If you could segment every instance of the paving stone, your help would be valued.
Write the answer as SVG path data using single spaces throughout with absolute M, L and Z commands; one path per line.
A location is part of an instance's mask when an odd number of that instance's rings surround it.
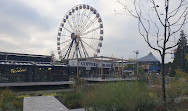
M 52 96 L 38 96 L 34 97 L 24 97 L 24 102 L 23 111 L 69 111 L 69 109 L 68 109 L 59 101 L 54 97 Z
M 76 109 L 72 109 L 69 111 L 85 111 L 85 109 L 83 108 L 80 108 Z

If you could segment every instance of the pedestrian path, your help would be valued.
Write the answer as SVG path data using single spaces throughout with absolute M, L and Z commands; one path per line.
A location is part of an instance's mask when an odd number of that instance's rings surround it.
M 72 109 L 69 111 L 85 111 L 85 109 L 84 108 L 81 108 L 77 109 Z
M 89 82 L 110 82 L 123 81 L 132 81 L 137 80 L 139 79 L 134 77 L 130 78 L 107 78 L 103 79 L 96 77 L 82 77 L 84 78 L 80 78 L 82 79 Z
M 23 111 L 69 111 L 69 109 L 67 108 L 59 101 L 54 97 L 52 96 L 38 96 L 34 97 L 24 97 L 24 100 Z
M 23 86 L 41 86 L 52 85 L 50 86 L 57 85 L 71 85 L 76 83 L 73 81 L 58 81 L 56 82 L 27 82 L 13 83 L 2 83 L 1 82 L 0 87 L 8 87 Z

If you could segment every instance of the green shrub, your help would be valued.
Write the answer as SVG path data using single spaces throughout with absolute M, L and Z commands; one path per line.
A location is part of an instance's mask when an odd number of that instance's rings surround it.
M 183 78 L 188 81 L 188 74 L 184 72 L 180 69 L 176 69 L 175 71 L 176 73 L 176 77 L 179 78 Z
M 12 104 L 16 109 L 20 109 L 21 110 L 23 106 L 23 105 L 22 101 L 18 100 L 14 100 L 13 99 Z
M 81 108 L 82 106 L 81 102 L 82 98 L 83 95 L 79 92 L 75 92 L 67 94 L 60 95 L 60 93 L 57 97 L 56 95 L 56 98 L 61 101 L 64 105 L 70 109 Z
M 157 102 L 155 96 L 152 96 L 147 93 L 147 90 L 145 85 L 134 82 L 120 82 L 116 83 L 111 83 L 99 86 L 90 91 L 85 95 L 83 99 L 83 103 L 84 107 L 88 110 L 92 110 L 111 111 L 133 111 L 137 110 L 142 111 L 148 111 L 153 109 L 157 104 Z
M 178 98 L 182 98 L 181 99 L 184 97 L 187 97 L 188 93 L 188 84 L 183 81 L 182 81 L 179 79 L 172 81 L 170 85 L 167 89 L 167 97 L 169 98 L 167 98 L 169 102 L 176 102 L 174 101 Z
M 15 95 L 11 90 L 7 89 L 3 91 L 2 90 L 0 97 L 0 108 L 1 108 L 6 111 L 21 111 L 23 107 L 23 103 L 22 99 L 16 97 Z

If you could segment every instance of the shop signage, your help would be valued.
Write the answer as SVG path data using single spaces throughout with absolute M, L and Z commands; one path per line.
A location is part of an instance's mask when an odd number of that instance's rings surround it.
M 79 61 L 79 66 L 84 67 L 97 67 L 98 64 L 95 62 L 82 61 Z
M 11 69 L 11 73 L 16 73 L 25 72 L 26 70 L 26 68 L 14 68 L 16 69 Z
M 101 63 L 94 62 L 86 61 L 79 61 L 78 64 L 79 67 L 101 67 Z M 113 68 L 113 64 L 111 63 L 103 63 L 103 68 Z M 72 66 L 77 66 L 77 60 L 69 60 L 69 65 Z
M 72 66 L 77 66 L 77 60 L 69 60 L 69 65 Z

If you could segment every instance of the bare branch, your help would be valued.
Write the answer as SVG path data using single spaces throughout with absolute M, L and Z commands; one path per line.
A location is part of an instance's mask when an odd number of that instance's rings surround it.
M 179 42 L 178 42 L 174 45 L 166 48 L 166 50 L 168 50 L 177 46 L 178 46 Z
M 168 42 L 170 38 L 171 32 L 171 28 L 170 27 L 166 27 L 168 28 L 168 35 L 166 40 L 164 41 Z M 170 26 L 170 23 L 169 21 L 167 22 L 169 25 L 167 26 Z
M 164 24 L 161 19 L 159 15 L 158 11 L 156 7 L 157 7 L 155 1 L 153 0 L 151 0 L 151 2 L 154 6 L 155 11 L 160 22 L 164 27 Z
M 147 14 L 150 20 L 155 26 L 157 29 L 156 35 L 157 39 L 157 46 L 162 49 L 162 46 L 159 45 L 159 40 L 160 42 L 159 38 L 160 34 L 159 36 L 159 28 L 156 23 L 152 20 L 149 14 Z M 152 36 L 156 36 L 154 35 L 149 32 Z
M 139 31 L 140 35 L 144 38 L 145 42 L 149 45 L 149 47 L 159 52 L 161 56 L 161 54 L 162 54 L 160 50 L 156 48 L 151 45 L 149 39 L 148 32 L 142 22 L 142 21 L 139 20 L 138 27 L 139 27 Z M 140 28 L 142 26 L 143 27 L 145 32 L 146 32 L 146 38 L 143 33 L 142 35 Z M 141 23 L 141 26 L 140 25 Z
M 124 9 L 127 10 L 130 15 L 136 18 L 139 18 L 137 16 L 133 14 L 133 12 L 129 9 L 128 9 L 127 5 L 124 4 L 118 0 L 117 2 L 121 4 L 123 7 L 124 5 Z
M 171 17 L 175 16 L 178 12 L 180 8 L 181 7 L 183 2 L 182 1 L 184 1 L 184 0 L 181 0 L 181 1 L 178 7 L 169 13 L 168 13 L 168 15 L 172 14 L 173 12 L 174 14 L 168 17 L 169 20 Z M 174 13 L 175 12 L 175 13 Z
M 183 16 L 187 16 L 188 11 L 187 13 L 188 8 L 187 6 L 180 16 L 175 22 L 170 25 L 171 26 L 172 26 L 178 23 Z M 169 18 L 168 17 L 168 19 L 169 19 Z
M 186 20 L 186 16 L 185 16 L 181 26 L 175 31 L 170 34 L 170 36 L 171 36 L 176 33 L 180 31 L 182 28 Z
M 172 14 L 171 17 L 170 15 L 168 19 L 171 19 L 169 18 L 173 17 L 179 12 L 180 8 L 186 5 L 188 5 L 188 3 L 183 4 L 185 0 L 181 0 L 181 1 L 177 8 L 172 11 L 168 13 L 168 15 Z M 175 14 L 173 14 L 173 13 L 174 13 Z

